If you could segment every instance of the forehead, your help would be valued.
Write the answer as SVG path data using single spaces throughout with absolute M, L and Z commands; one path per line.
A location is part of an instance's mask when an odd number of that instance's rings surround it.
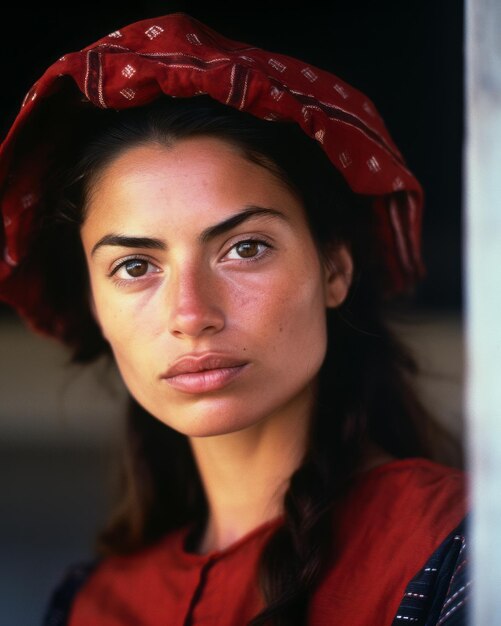
M 135 146 L 122 151 L 97 174 L 90 189 L 87 206 L 86 222 L 99 217 L 100 221 L 124 220 L 127 216 L 140 215 L 144 218 L 172 217 L 181 212 L 185 217 L 194 213 L 209 217 L 216 213 L 230 213 L 241 209 L 243 204 L 255 204 L 302 213 L 302 204 L 285 182 L 269 169 L 248 159 L 238 147 L 227 141 L 212 137 L 198 137 L 180 140 L 170 146 L 154 143 Z
M 244 147 L 228 139 L 210 136 L 195 136 L 164 143 L 157 141 L 148 141 L 123 149 L 106 162 L 105 166 L 95 176 L 96 183 L 105 179 L 108 184 L 115 179 L 129 177 L 150 175 L 152 178 L 159 175 L 164 177 L 184 175 L 185 177 L 215 174 L 219 174 L 227 170 L 233 170 L 233 175 L 239 171 L 261 170 L 262 177 L 268 177 L 273 184 L 288 185 L 277 173 L 277 167 L 270 158 L 264 155 L 259 155 L 259 162 L 247 156 Z

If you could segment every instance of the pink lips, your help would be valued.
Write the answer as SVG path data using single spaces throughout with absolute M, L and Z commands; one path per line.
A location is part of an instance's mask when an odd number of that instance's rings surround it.
M 180 359 L 160 377 L 176 389 L 189 393 L 199 393 L 218 390 L 222 388 L 241 374 L 248 364 L 240 359 L 227 355 L 211 353 L 200 356 L 188 355 Z

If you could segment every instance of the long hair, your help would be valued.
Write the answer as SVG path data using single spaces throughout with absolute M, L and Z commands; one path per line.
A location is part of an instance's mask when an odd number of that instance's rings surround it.
M 391 330 L 386 320 L 387 301 L 384 296 L 384 269 L 377 245 L 369 197 L 355 196 L 319 146 L 296 125 L 262 120 L 218 103 L 204 96 L 187 99 L 162 98 L 146 106 L 122 111 L 94 111 L 76 131 L 71 143 L 73 151 L 53 167 L 52 191 L 39 218 L 39 234 L 31 257 L 44 266 L 46 296 L 72 321 L 66 339 L 77 362 L 89 362 L 109 349 L 88 308 L 89 283 L 78 229 L 85 219 L 86 198 L 101 169 L 124 149 L 153 141 L 168 146 L 186 137 L 213 136 L 233 143 L 244 157 L 271 170 L 302 200 L 319 253 L 325 254 L 328 246 L 347 244 L 354 260 L 354 277 L 347 299 L 339 308 L 327 310 L 328 342 L 326 357 L 319 374 L 318 389 L 307 449 L 301 466 L 292 474 L 284 499 L 284 522 L 268 541 L 260 560 L 260 583 L 266 602 L 264 610 L 251 621 L 251 625 L 299 626 L 306 623 L 309 599 L 335 549 L 335 513 L 360 463 L 364 446 L 370 439 L 394 457 L 428 456 L 421 432 L 431 420 L 412 387 L 412 377 L 417 371 L 416 363 Z M 170 530 L 189 524 L 200 533 L 208 513 L 203 488 L 187 438 L 160 422 L 130 397 L 127 419 L 127 442 L 123 458 L 122 495 L 110 520 L 98 537 L 97 548 L 101 555 L 133 552 L 156 541 Z

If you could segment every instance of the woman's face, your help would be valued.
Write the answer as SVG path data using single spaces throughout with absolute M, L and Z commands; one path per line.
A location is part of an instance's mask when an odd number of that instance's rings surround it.
M 101 172 L 92 189 L 81 234 L 89 271 L 94 311 L 105 338 L 109 341 L 124 382 L 138 402 L 155 417 L 187 436 L 206 436 L 238 431 L 305 406 L 326 351 L 325 307 L 340 304 L 348 288 L 347 278 L 322 264 L 306 223 L 302 205 L 289 189 L 267 169 L 244 158 L 236 147 L 218 138 L 202 137 L 181 140 L 172 147 L 149 144 L 125 150 Z

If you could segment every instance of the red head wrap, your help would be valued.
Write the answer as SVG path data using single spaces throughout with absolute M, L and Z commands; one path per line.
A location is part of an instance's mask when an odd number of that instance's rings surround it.
M 65 135 L 65 125 L 78 123 L 78 109 L 91 106 L 119 109 L 144 105 L 164 94 L 181 98 L 205 94 L 229 106 L 246 111 L 260 118 L 298 123 L 307 135 L 319 142 L 333 164 L 342 174 L 354 193 L 371 195 L 377 218 L 377 235 L 388 272 L 388 287 L 395 292 L 410 288 L 424 271 L 420 255 L 420 232 L 423 194 L 420 185 L 406 166 L 374 106 L 366 96 L 330 73 L 286 55 L 274 53 L 226 38 L 187 14 L 176 13 L 138 22 L 116 31 L 81 50 L 67 54 L 51 65 L 27 93 L 19 113 L 0 149 L 0 297 L 16 308 L 34 330 L 64 338 L 65 323 L 44 299 L 40 271 L 35 267 L 23 268 L 23 259 L 29 256 L 29 243 L 33 236 L 34 214 L 43 195 L 50 155 L 58 149 L 58 141 Z M 52 128 L 39 128 L 30 123 L 38 111 L 48 106 L 54 111 Z

